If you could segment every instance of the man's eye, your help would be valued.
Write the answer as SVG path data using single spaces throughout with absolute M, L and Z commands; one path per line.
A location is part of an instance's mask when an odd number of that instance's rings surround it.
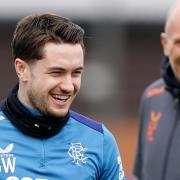
M 54 76 L 58 76 L 62 74 L 61 72 L 51 72 L 50 75 Z
M 81 71 L 76 71 L 75 74 L 81 74 L 83 72 Z
M 76 71 L 72 74 L 77 75 L 81 75 L 82 73 L 82 71 Z
M 180 40 L 176 40 L 178 41 L 175 41 L 175 44 L 178 46 L 180 46 Z

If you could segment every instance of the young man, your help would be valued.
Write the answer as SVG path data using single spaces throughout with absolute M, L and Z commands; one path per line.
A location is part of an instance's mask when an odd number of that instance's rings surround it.
M 83 40 L 84 32 L 82 28 L 65 18 L 50 14 L 44 14 L 40 15 L 28 16 L 19 21 L 14 33 L 12 44 L 15 68 L 19 81 L 7 98 L 1 103 L 0 122 L 0 157 L 0 179 L 7 180 L 86 180 L 110 180 L 125 179 L 123 172 L 121 161 L 117 145 L 113 136 L 103 125 L 75 112 L 70 111 L 70 107 L 80 88 L 81 82 L 81 78 L 84 66 L 84 47 Z
M 141 117 L 138 148 L 137 153 L 134 173 L 139 180 L 171 180 L 180 179 L 180 173 L 179 169 L 180 163 L 180 154 L 179 156 L 180 148 L 180 20 L 179 22 L 180 14 L 180 1 L 178 1 L 171 9 L 168 15 L 167 20 L 165 26 L 165 32 L 161 34 L 161 40 L 164 51 L 165 57 L 166 55 L 162 68 L 162 78 L 152 84 L 146 89 L 142 99 L 141 110 L 140 119 Z

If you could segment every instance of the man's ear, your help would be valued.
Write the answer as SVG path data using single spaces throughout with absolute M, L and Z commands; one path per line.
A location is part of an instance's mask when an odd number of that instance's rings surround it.
M 28 71 L 29 67 L 28 69 L 28 64 L 23 60 L 19 58 L 16 58 L 14 64 L 17 75 L 20 81 L 27 81 L 28 79 Z
M 163 32 L 163 33 L 160 34 L 160 39 L 164 54 L 164 55 L 168 56 L 169 54 L 168 40 L 167 34 Z

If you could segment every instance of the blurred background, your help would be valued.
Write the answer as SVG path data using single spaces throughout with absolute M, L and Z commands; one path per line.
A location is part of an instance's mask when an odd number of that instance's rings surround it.
M 160 67 L 163 54 L 160 42 L 160 34 L 163 30 L 163 26 L 168 8 L 174 2 L 171 0 L 153 0 L 149 1 L 137 0 L 80 0 L 73 1 L 67 0 L 35 0 L 27 1 L 19 0 L 13 1 L 7 0 L 0 3 L 0 88 L 0 97 L 1 99 L 8 94 L 10 88 L 15 84 L 17 80 L 14 68 L 11 50 L 11 42 L 12 34 L 18 19 L 30 14 L 35 13 L 50 12 L 67 17 L 74 21 L 83 27 L 86 33 L 85 42 L 87 51 L 86 53 L 85 68 L 81 91 L 73 106 L 73 109 L 99 121 L 104 123 L 112 132 L 117 140 L 121 153 L 124 168 L 127 179 L 132 179 L 132 172 L 134 160 L 138 130 L 138 118 L 139 102 L 143 91 L 146 86 L 158 78 L 160 74 Z

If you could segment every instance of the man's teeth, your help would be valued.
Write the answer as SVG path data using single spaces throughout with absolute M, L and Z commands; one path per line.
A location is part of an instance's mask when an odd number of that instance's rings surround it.
M 53 96 L 55 99 L 62 100 L 66 100 L 70 97 L 69 96 L 65 95 L 55 95 Z

